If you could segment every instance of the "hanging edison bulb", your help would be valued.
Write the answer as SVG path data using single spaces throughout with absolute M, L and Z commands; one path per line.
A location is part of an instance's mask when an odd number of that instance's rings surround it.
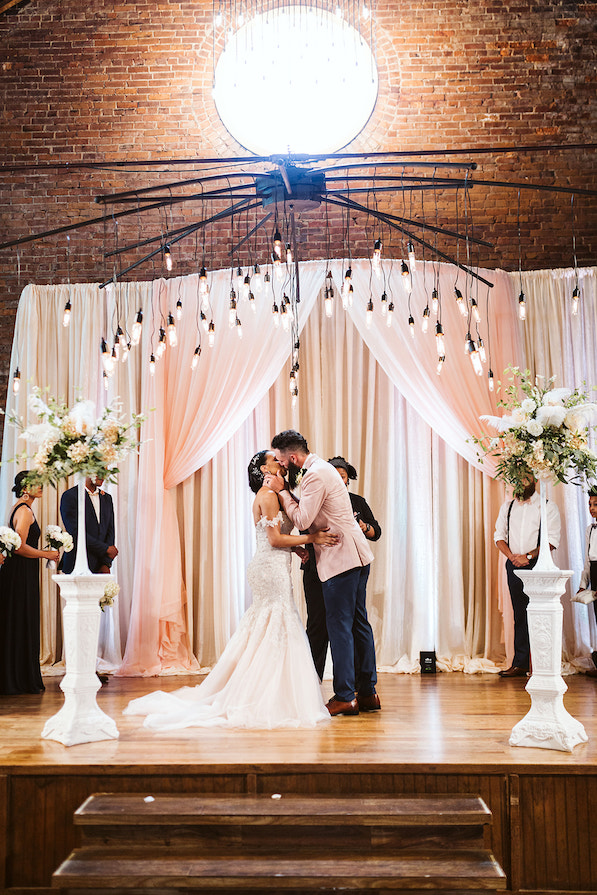
M 455 286 L 454 289 L 454 293 L 457 305 L 460 312 L 463 317 L 467 316 L 467 312 L 468 314 L 466 303 L 460 290 Z
M 411 337 L 412 338 L 414 339 L 415 335 L 415 322 L 414 318 L 411 313 L 408 319 L 408 324 Z
M 437 352 L 440 357 L 445 356 L 445 350 L 444 333 L 443 326 L 437 321 L 435 331 Z
M 273 247 L 275 255 L 280 259 L 282 254 L 282 240 L 280 232 L 277 227 L 273 239 Z
M 170 247 L 167 243 L 164 248 L 164 260 L 167 271 L 172 271 L 173 267 L 173 261 L 170 249 Z
M 324 305 L 325 309 L 325 314 L 327 318 L 331 318 L 333 313 L 333 302 L 332 298 L 333 294 L 326 286 L 325 293 Z
M 412 282 L 408 266 L 405 261 L 401 261 L 401 277 L 403 286 L 407 295 L 411 296 L 410 295 L 412 291 Z
M 353 304 L 354 290 L 352 283 L 349 287 L 348 294 L 348 305 L 349 309 Z
M 13 374 L 13 380 L 12 384 L 13 392 L 15 395 L 19 393 L 20 387 L 21 374 L 18 365 Z
M 492 392 L 494 391 L 494 376 L 493 371 L 489 368 L 488 375 L 488 383 L 489 391 Z
M 208 331 L 208 344 L 210 348 L 213 348 L 215 343 L 215 325 L 212 319 L 209 324 Z
M 432 291 L 432 295 L 431 297 L 432 301 L 432 305 L 431 305 L 434 316 L 437 316 L 439 308 L 439 297 L 438 290 L 434 288 Z
M 243 272 L 242 268 L 238 265 L 236 272 L 236 284 L 238 295 L 242 295 L 243 282 L 244 282 Z
M 235 324 L 236 328 L 236 331 L 239 339 L 242 339 L 243 336 L 241 320 L 237 317 L 236 318 Z
M 293 261 L 293 257 L 290 243 L 286 243 L 286 263 L 291 265 Z
M 381 296 L 380 303 L 382 317 L 386 317 L 388 308 L 388 297 L 386 292 L 384 291 Z
M 131 342 L 125 343 L 121 348 L 121 362 L 124 363 L 128 360 L 129 352 L 130 354 Z
M 246 275 L 243 281 L 242 290 L 242 295 L 244 299 L 249 299 L 249 294 L 251 290 L 251 280 L 249 275 Z
M 71 312 L 71 303 L 69 298 L 65 304 L 63 315 L 63 322 L 62 320 L 63 327 L 67 328 L 70 324 Z
M 272 308 L 272 314 L 274 325 L 277 329 L 279 327 L 280 319 L 278 304 L 274 301 Z
M 230 328 L 234 327 L 236 323 L 237 313 L 237 309 L 236 294 L 233 288 L 230 294 L 229 317 L 229 326 Z
M 296 374 L 293 368 L 290 373 L 289 380 L 289 390 L 292 395 L 297 388 L 297 383 Z
M 471 300 L 471 310 L 473 318 L 477 324 L 480 322 L 480 315 L 477 301 L 473 297 Z
M 201 346 L 199 345 L 195 348 L 191 363 L 191 370 L 195 371 L 198 365 L 201 352 Z
M 422 332 L 427 334 L 429 323 L 430 315 L 430 311 L 429 306 L 426 306 L 423 312 L 422 319 Z
M 519 303 L 518 307 L 519 319 L 524 321 L 526 318 L 526 299 L 523 291 L 521 291 L 518 299 Z
M 480 358 L 482 363 L 486 363 L 487 357 L 483 339 L 479 336 L 477 343 Z
M 416 269 L 416 259 L 415 254 L 414 245 L 410 240 L 407 245 L 407 249 L 410 268 L 411 272 L 414 273 Z
M 440 355 L 438 358 L 437 366 L 436 367 L 436 371 L 437 375 L 440 375 L 443 369 L 443 368 L 445 361 L 445 355 Z
M 208 332 L 208 323 L 207 318 L 203 310 L 201 310 L 200 315 L 200 319 L 201 325 L 206 333 Z
M 370 328 L 372 323 L 373 317 L 374 308 L 372 299 L 370 298 L 367 305 L 366 314 L 366 325 L 368 329 Z
M 202 298 L 208 295 L 209 291 L 209 286 L 207 278 L 207 273 L 205 267 L 201 267 L 199 275 L 199 294 Z
M 254 293 L 250 290 L 248 294 L 248 301 L 252 311 L 255 315 L 256 311 L 256 306 L 255 297 Z
M 292 391 L 291 403 L 291 407 L 295 409 L 298 399 L 298 389 L 295 388 L 293 392 Z
M 114 338 L 112 353 L 112 358 L 115 365 L 120 357 L 120 342 L 117 333 Z
M 168 317 L 167 331 L 168 333 L 168 340 L 170 347 L 176 347 L 178 343 L 175 321 L 173 315 L 169 312 Z
M 149 367 L 149 371 L 151 376 L 154 376 L 155 373 L 156 361 L 155 355 L 152 352 L 150 356 Z
M 104 388 L 105 391 L 108 391 L 109 385 L 109 379 L 108 375 L 104 369 L 102 372 L 102 376 Z
M 177 300 L 176 307 L 176 319 L 180 321 L 182 318 L 182 312 L 183 308 L 181 299 L 180 298 Z
M 284 331 L 289 331 L 290 319 L 289 321 L 290 316 L 287 311 L 287 298 L 285 295 L 280 307 L 280 314 L 282 325 Z
M 166 337 L 166 333 L 163 327 L 160 327 L 159 334 L 159 339 L 157 351 L 157 359 L 161 359 L 164 354 L 166 350 L 167 344 Z
M 392 326 L 394 313 L 394 303 L 390 301 L 389 305 L 388 305 L 386 321 L 386 325 L 389 329 Z
M 482 365 L 478 350 L 477 349 L 474 340 L 470 339 L 469 355 L 474 371 L 480 377 L 483 373 Z
M 131 336 L 131 341 L 134 346 L 138 345 L 141 338 L 142 330 L 143 314 L 141 309 L 139 309 L 136 318 L 135 322 L 132 327 Z
M 372 263 L 373 269 L 379 276 L 381 269 L 381 263 L 382 243 L 379 238 L 375 240 L 373 252 L 372 257 Z
M 263 289 L 263 279 L 261 274 L 259 265 L 255 263 L 253 276 L 252 281 L 252 286 L 255 293 L 260 294 Z
M 575 286 L 572 295 L 572 315 L 577 316 L 579 307 L 580 294 L 578 286 Z
M 106 372 L 109 372 L 112 365 L 112 361 L 111 356 L 106 340 L 102 337 L 101 342 L 101 356 L 103 368 Z
M 344 277 L 343 285 L 342 290 L 342 295 L 343 299 L 348 297 L 348 292 L 352 282 L 352 270 L 350 266 L 346 270 Z

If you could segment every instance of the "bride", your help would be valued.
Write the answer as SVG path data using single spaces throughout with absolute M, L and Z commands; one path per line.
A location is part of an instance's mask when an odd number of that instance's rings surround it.
M 310 727 L 330 717 L 323 701 L 307 638 L 293 599 L 291 577 L 291 550 L 309 543 L 331 546 L 339 539 L 325 530 L 305 535 L 290 535 L 293 525 L 280 508 L 277 495 L 263 484 L 265 473 L 276 474 L 281 468 L 271 451 L 263 450 L 253 457 L 248 468 L 249 484 L 255 495 L 252 509 L 256 532 L 256 551 L 247 569 L 247 577 L 253 593 L 253 601 L 217 663 L 203 682 L 196 687 L 185 687 L 172 693 L 157 691 L 131 701 L 124 714 L 146 715 L 144 726 L 154 730 L 167 730 L 191 727 L 229 727 L 271 729 L 277 727 Z

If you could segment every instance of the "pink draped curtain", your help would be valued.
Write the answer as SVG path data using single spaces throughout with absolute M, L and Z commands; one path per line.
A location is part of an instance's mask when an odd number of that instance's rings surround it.
M 179 350 L 168 350 L 151 377 L 146 367 L 142 374 L 142 407 L 151 409 L 143 429 L 139 469 L 135 569 L 130 622 L 125 656 L 119 673 L 148 675 L 198 669 L 190 638 L 183 584 L 180 542 L 172 488 L 196 471 L 221 449 L 264 396 L 278 376 L 290 353 L 290 340 L 271 328 L 271 301 L 260 302 L 255 314 L 239 301 L 243 340 L 228 324 L 230 271 L 220 271 L 212 277 L 211 301 L 216 329 L 216 348 L 209 349 L 203 336 L 201 361 L 196 371 L 191 371 L 189 360 L 198 341 L 198 329 L 185 317 L 185 327 L 179 326 Z M 480 431 L 479 415 L 495 412 L 495 400 L 488 391 L 487 378 L 471 375 L 470 362 L 463 352 L 466 323 L 459 313 L 452 293 L 457 274 L 452 266 L 439 265 L 439 279 L 447 352 L 445 368 L 438 377 L 433 322 L 426 337 L 410 338 L 406 295 L 402 293 L 395 265 L 391 281 L 396 312 L 392 328 L 379 313 L 379 297 L 383 289 L 372 275 L 369 261 L 352 262 L 355 299 L 350 315 L 373 355 L 391 380 L 426 421 L 453 449 L 477 466 L 476 450 L 468 439 Z M 481 271 L 495 286 L 490 292 L 492 332 L 488 334 L 486 317 L 480 328 L 486 344 L 492 348 L 492 365 L 497 379 L 507 363 L 521 356 L 513 290 L 507 275 L 499 271 Z M 197 277 L 153 283 L 152 313 L 165 319 L 178 300 L 195 308 L 197 300 Z M 327 269 L 325 261 L 301 264 L 301 325 L 305 322 L 320 292 Z M 411 305 L 418 327 L 431 285 L 415 273 Z M 377 311 L 370 329 L 365 326 L 365 311 L 371 288 Z M 330 264 L 336 283 L 342 283 L 343 271 L 340 262 Z M 151 331 L 147 328 L 144 356 L 157 346 L 146 344 Z M 485 301 L 478 302 L 485 313 Z

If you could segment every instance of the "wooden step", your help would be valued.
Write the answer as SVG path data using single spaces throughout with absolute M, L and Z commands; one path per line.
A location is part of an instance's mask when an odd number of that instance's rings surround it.
M 448 856 L 445 852 L 382 857 L 302 858 L 279 858 L 221 856 L 217 858 L 195 857 L 191 854 L 172 855 L 168 849 L 161 853 L 153 849 L 129 851 L 86 847 L 74 851 L 53 876 L 53 887 L 72 890 L 149 889 L 210 889 L 224 891 L 250 889 L 261 891 L 282 889 L 325 890 L 340 888 L 352 890 L 383 889 L 405 891 L 420 889 L 431 891 L 495 891 L 507 888 L 505 876 L 496 860 L 484 850 L 473 850 Z
M 340 888 L 361 891 L 386 889 L 407 892 L 438 891 L 462 894 L 506 889 L 505 875 L 484 844 L 484 830 L 491 822 L 491 813 L 481 798 L 473 796 L 406 796 L 400 797 L 301 795 L 178 795 L 160 794 L 153 796 L 103 793 L 89 797 L 75 814 L 75 822 L 83 835 L 83 847 L 76 849 L 54 874 L 52 886 L 71 892 L 173 892 L 184 890 L 261 892 L 271 890 L 329 891 Z
M 75 823 L 81 827 L 98 826 L 106 824 L 122 826 L 135 825 L 246 825 L 320 825 L 399 826 L 486 825 L 492 822 L 491 812 L 480 797 L 459 795 L 388 797 L 284 795 L 280 797 L 239 795 L 176 795 L 158 794 L 154 796 L 102 793 L 90 796 L 75 813 Z

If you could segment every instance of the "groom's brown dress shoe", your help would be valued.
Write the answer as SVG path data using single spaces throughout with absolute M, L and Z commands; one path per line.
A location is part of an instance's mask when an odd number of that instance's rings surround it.
M 503 678 L 516 677 L 527 677 L 527 669 L 522 667 L 516 666 L 511 666 L 509 669 L 503 670 L 499 672 L 499 676 Z
M 342 715 L 359 715 L 359 706 L 356 698 L 350 701 L 343 701 L 334 697 L 329 700 L 326 706 L 331 716 Z
M 361 696 L 357 694 L 356 698 L 358 706 L 360 712 L 372 712 L 381 710 L 381 706 L 379 697 L 377 694 L 373 694 L 366 696 Z

